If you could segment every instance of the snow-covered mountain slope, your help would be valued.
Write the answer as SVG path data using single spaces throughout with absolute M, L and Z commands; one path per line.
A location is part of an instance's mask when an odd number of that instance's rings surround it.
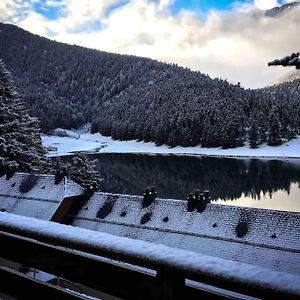
M 300 78 L 300 70 L 292 70 L 285 75 L 281 77 L 277 80 L 271 83 L 270 85 L 276 85 L 288 82 L 293 82 L 291 81 L 299 80 Z
M 300 8 L 300 2 L 296 1 L 298 2 L 293 2 L 285 4 L 281 6 L 272 8 L 272 9 L 266 11 L 265 15 L 269 17 L 276 17 L 285 13 L 293 9 L 297 9 Z

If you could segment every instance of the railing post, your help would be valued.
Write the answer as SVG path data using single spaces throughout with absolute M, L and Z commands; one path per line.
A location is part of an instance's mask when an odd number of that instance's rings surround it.
M 161 295 L 160 299 L 168 300 L 172 300 L 183 299 L 183 293 L 185 285 L 185 278 L 180 275 L 179 273 L 167 271 L 165 270 L 158 270 L 156 276 L 158 280 L 159 284 L 161 288 Z

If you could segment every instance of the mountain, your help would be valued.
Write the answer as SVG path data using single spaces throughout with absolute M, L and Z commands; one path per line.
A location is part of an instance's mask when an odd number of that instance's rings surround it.
M 212 79 L 207 75 L 174 65 L 162 63 L 150 59 L 132 56 L 114 54 L 56 42 L 34 35 L 15 26 L 0 23 L 0 39 L 6 43 L 0 43 L 0 55 L 13 75 L 24 100 L 29 107 L 32 115 L 38 118 L 45 132 L 56 127 L 75 128 L 87 122 L 92 122 L 92 130 L 117 139 L 136 139 L 171 145 L 194 146 L 200 144 L 207 147 L 237 147 L 248 141 L 254 147 L 264 142 L 274 145 L 280 144 L 282 140 L 292 138 L 299 132 L 300 121 L 300 89 L 295 89 L 291 92 L 280 89 L 277 95 L 277 89 L 246 90 L 237 85 L 233 85 L 221 79 Z M 287 96 L 281 97 L 283 90 Z
M 300 80 L 300 70 L 293 70 L 291 71 L 285 75 L 281 77 L 275 81 L 271 83 L 271 85 L 284 84 L 282 83 L 292 82 L 298 80 Z
M 299 9 L 300 9 L 300 2 L 291 2 L 278 7 L 273 7 L 275 8 L 265 11 L 265 15 L 269 17 L 276 17 L 280 15 L 284 14 L 292 10 Z M 285 75 L 270 83 L 270 86 L 284 83 L 289 82 L 300 79 L 300 70 L 293 70 L 291 71 Z
M 300 2 L 291 2 L 278 7 L 275 7 L 271 9 L 266 11 L 265 14 L 268 17 L 276 17 L 285 13 L 293 9 L 300 7 Z

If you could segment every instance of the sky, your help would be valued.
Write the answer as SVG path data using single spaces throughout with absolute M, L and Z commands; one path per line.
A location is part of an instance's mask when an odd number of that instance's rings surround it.
M 242 1 L 224 0 L 0 0 L 0 21 L 13 24 L 38 35 L 62 42 L 110 52 L 148 57 L 165 62 L 174 63 L 200 71 L 211 76 L 226 79 L 232 83 L 240 82 L 242 86 L 253 88 L 266 86 L 292 70 L 280 67 L 268 67 L 267 62 L 300 50 L 299 32 L 300 28 L 300 8 L 288 11 L 277 17 L 265 17 L 265 10 L 293 1 L 285 0 L 246 0 Z

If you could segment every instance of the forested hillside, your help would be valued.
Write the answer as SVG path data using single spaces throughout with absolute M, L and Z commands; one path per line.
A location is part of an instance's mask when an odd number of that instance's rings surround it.
M 34 35 L 14 26 L 0 23 L 0 40 L 0 56 L 14 76 L 23 100 L 30 106 L 32 115 L 39 118 L 43 132 L 58 127 L 71 128 L 80 126 L 88 121 L 92 123 L 92 131 L 111 136 L 116 139 L 137 139 L 175 146 L 200 145 L 210 147 L 237 147 L 249 140 L 252 148 L 266 141 L 271 145 L 278 145 L 285 139 L 290 139 L 300 132 L 300 92 L 299 81 L 267 89 L 251 91 L 242 89 L 239 85 L 232 85 L 220 79 L 212 79 L 206 75 L 173 65 L 166 64 L 144 58 L 113 54 L 55 42 Z

